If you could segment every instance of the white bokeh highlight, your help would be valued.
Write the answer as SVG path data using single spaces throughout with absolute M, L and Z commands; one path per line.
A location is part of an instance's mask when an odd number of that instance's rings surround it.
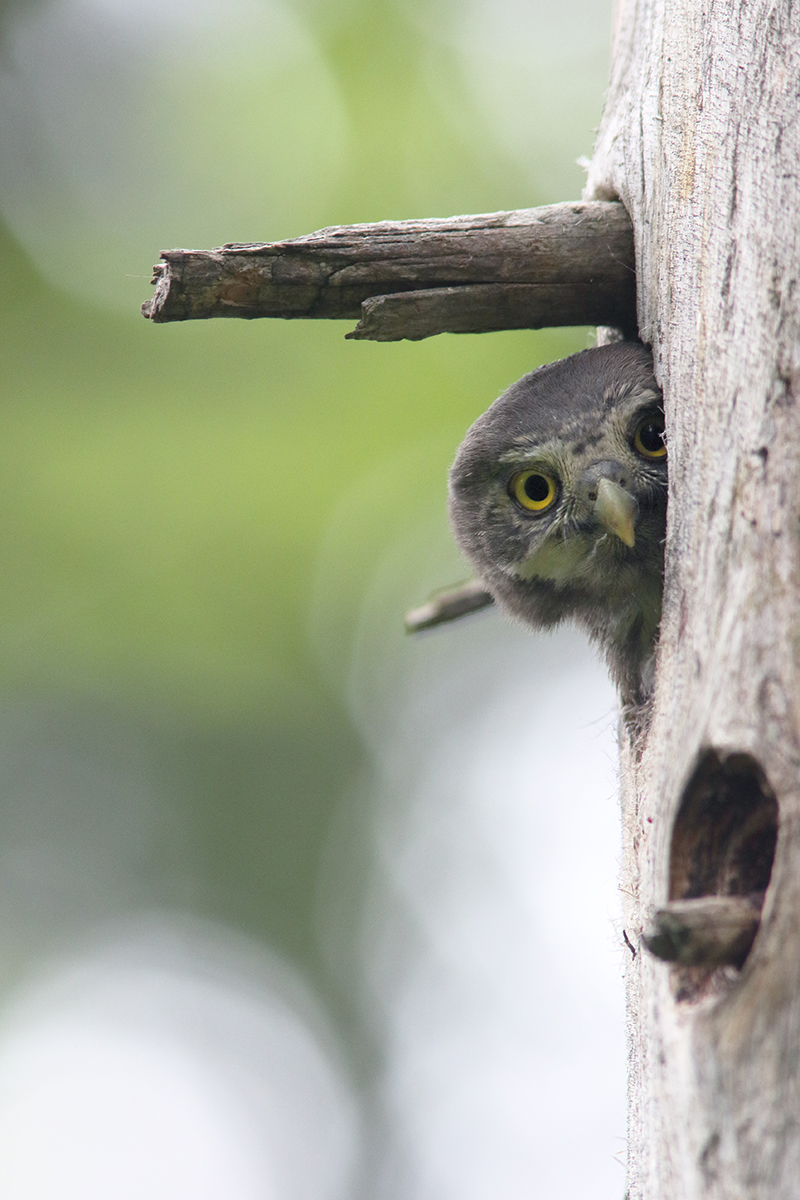
M 563 0 L 557 5 L 545 0 L 462 0 L 457 4 L 440 4 L 437 18 L 428 17 L 456 54 L 470 98 L 497 144 L 504 148 L 543 200 L 578 200 L 585 178 L 576 160 L 590 157 L 609 79 L 612 21 L 612 0 Z
M 284 964 L 228 930 L 162 917 L 108 933 L 105 943 L 61 962 L 19 996 L 0 1024 L 0 1198 L 7 1200 L 207 1200 L 342 1200 L 351 1195 L 359 1154 L 359 1120 L 356 1102 L 329 1035 L 307 991 Z
M 397 633 L 398 579 L 426 574 L 424 545 L 433 541 L 418 531 L 379 562 L 364 604 L 353 654 L 350 693 L 353 715 L 374 755 L 371 882 L 363 919 L 361 967 L 369 1013 L 384 1059 L 377 1079 L 371 1185 L 381 1200 L 504 1200 L 546 1196 L 551 1200 L 618 1200 L 624 1189 L 625 1114 L 624 959 L 617 878 L 621 846 L 617 797 L 616 697 L 605 670 L 581 636 L 571 629 L 536 636 L 492 612 L 416 640 Z M 419 581 L 416 598 L 428 589 Z

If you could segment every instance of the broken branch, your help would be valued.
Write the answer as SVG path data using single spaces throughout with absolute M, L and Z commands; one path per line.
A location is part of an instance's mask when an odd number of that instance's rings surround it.
M 653 926 L 642 938 L 648 949 L 658 958 L 688 966 L 741 965 L 750 950 L 760 923 L 763 892 L 749 896 L 709 896 L 673 901 L 655 913 Z
M 442 332 L 469 332 L 603 323 L 636 333 L 633 237 L 627 212 L 619 202 L 600 202 L 564 204 L 478 216 L 334 227 L 293 240 L 267 244 L 231 244 L 212 251 L 172 250 L 163 252 L 154 273 L 155 296 L 141 307 L 144 315 L 155 322 L 220 317 L 362 319 L 350 337 L 378 340 L 418 339 Z
M 436 592 L 425 604 L 407 612 L 404 619 L 406 633 L 417 633 L 461 618 L 490 606 L 494 603 L 493 599 L 479 580 L 471 580 L 463 584 Z

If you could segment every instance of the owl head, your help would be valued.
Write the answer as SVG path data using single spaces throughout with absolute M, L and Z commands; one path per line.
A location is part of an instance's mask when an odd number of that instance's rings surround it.
M 585 351 L 533 371 L 511 386 L 469 429 L 450 474 L 450 517 L 457 541 L 496 603 L 535 629 L 548 628 L 572 617 L 584 625 L 605 651 L 611 671 L 627 699 L 636 700 L 646 691 L 660 616 L 667 495 L 667 452 L 660 390 L 654 378 L 650 353 L 641 343 L 619 343 Z

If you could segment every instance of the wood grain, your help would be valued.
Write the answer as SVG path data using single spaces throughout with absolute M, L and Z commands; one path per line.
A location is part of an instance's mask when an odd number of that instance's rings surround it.
M 611 83 L 589 180 L 591 198 L 621 197 L 632 217 L 636 242 L 638 315 L 642 337 L 653 345 L 655 369 L 664 393 L 670 477 L 665 590 L 655 691 L 648 734 L 623 741 L 624 926 L 639 930 L 669 898 L 673 830 L 700 762 L 748 757 L 766 781 L 778 804 L 778 837 L 759 930 L 741 973 L 729 968 L 716 993 L 676 992 L 670 968 L 641 953 L 627 966 L 630 1027 L 629 1200 L 795 1200 L 800 1194 L 800 453 L 800 119 L 800 8 L 788 0 L 618 0 Z
M 472 332 L 565 325 L 604 324 L 635 332 L 635 288 L 633 239 L 629 217 L 620 203 L 600 202 L 551 205 L 540 208 L 447 219 L 333 227 L 294 240 L 263 244 L 231 244 L 215 250 L 168 250 L 154 269 L 155 296 L 141 307 L 144 315 L 157 323 L 217 317 L 335 319 L 361 319 L 350 337 L 380 340 L 418 339 L 442 332 Z

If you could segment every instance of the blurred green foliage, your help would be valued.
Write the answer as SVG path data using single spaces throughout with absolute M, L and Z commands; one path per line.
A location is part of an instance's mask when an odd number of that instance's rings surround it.
M 366 761 L 345 703 L 348 646 L 373 569 L 388 547 L 416 525 L 444 526 L 447 467 L 467 426 L 504 387 L 534 365 L 587 345 L 587 330 L 439 338 L 418 344 L 345 343 L 340 323 L 218 321 L 152 328 L 133 310 L 120 313 L 58 291 L 44 280 L 10 234 L 0 242 L 4 398 L 0 412 L 0 678 L 7 701 L 22 697 L 82 710 L 111 709 L 152 745 L 182 819 L 164 822 L 163 844 L 153 848 L 147 894 L 219 916 L 270 940 L 317 972 L 314 927 L 315 882 L 333 808 Z M 349 142 L 344 172 L 316 206 L 308 194 L 300 207 L 314 225 L 506 208 L 572 197 L 551 194 L 544 178 L 535 194 L 474 113 L 467 141 L 427 85 L 432 70 L 463 116 L 469 104 L 448 47 L 430 39 L 410 8 L 384 0 L 359 0 L 333 15 L 324 5 L 306 14 L 348 114 Z M 259 154 L 259 133 L 272 119 L 262 87 L 258 107 L 246 89 L 247 79 L 230 80 L 249 153 Z M 212 126 L 215 104 L 199 74 L 187 101 L 191 117 L 207 130 L 209 156 L 226 135 Z M 309 634 L 310 612 L 335 607 L 336 646 L 329 661 Z M 291 236 L 309 231 L 283 220 L 278 228 L 222 231 L 222 238 Z M 138 265 L 143 301 L 159 244 Z M 396 597 L 396 622 L 417 594 Z M 451 584 L 455 559 L 443 563 L 440 584 Z M 98 266 L 87 258 L 78 268 L 89 278 Z
M 110 698 L 173 707 L 195 720 L 286 718 L 290 710 L 305 720 L 313 664 L 308 661 L 306 629 L 316 553 L 331 516 L 357 480 L 378 474 L 363 522 L 341 548 L 341 577 L 330 588 L 356 615 L 363 570 L 400 531 L 432 512 L 444 512 L 447 465 L 468 423 L 508 382 L 545 357 L 585 344 L 585 336 L 512 334 L 384 345 L 346 343 L 343 324 L 204 322 L 157 328 L 57 296 L 40 281 L 9 238 L 2 244 L 6 399 L 0 416 L 4 533 L 0 546 L 0 659 L 5 688 L 87 688 Z M 389 466 L 400 454 L 422 448 L 413 477 L 398 481 Z M 386 462 L 386 487 L 380 487 L 380 463 Z

